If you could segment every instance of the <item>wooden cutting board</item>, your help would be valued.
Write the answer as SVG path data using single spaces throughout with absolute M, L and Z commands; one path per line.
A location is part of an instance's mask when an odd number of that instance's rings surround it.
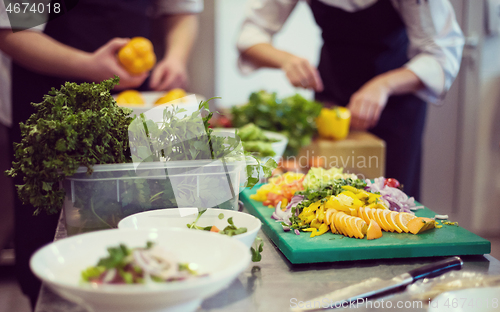
M 372 240 L 351 238 L 329 232 L 317 237 L 310 238 L 310 233 L 304 232 L 296 236 L 292 231 L 284 232 L 280 223 L 270 218 L 274 209 L 263 206 L 261 202 L 253 201 L 249 196 L 255 193 L 259 186 L 258 185 L 251 189 L 246 189 L 240 195 L 240 199 L 251 214 L 259 218 L 263 222 L 262 229 L 292 264 L 345 261 L 354 260 L 394 258 L 424 257 L 462 255 L 481 255 L 491 253 L 491 243 L 459 226 L 451 225 L 445 225 L 438 229 L 433 229 L 417 235 L 406 233 L 395 233 L 383 232 L 383 238 Z M 427 208 L 416 211 L 417 217 L 434 217 L 436 213 Z

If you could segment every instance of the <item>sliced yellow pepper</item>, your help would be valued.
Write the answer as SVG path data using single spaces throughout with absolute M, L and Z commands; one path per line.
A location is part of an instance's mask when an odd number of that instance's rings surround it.
M 313 228 L 317 228 L 319 229 L 322 223 L 320 222 L 319 222 L 316 218 L 312 220 L 310 224 L 310 227 Z
M 341 186 L 341 188 L 347 191 L 349 191 L 355 194 L 357 194 L 362 191 L 363 190 L 361 190 L 349 185 L 343 185 L 345 186 Z
M 117 104 L 134 105 L 144 105 L 145 103 L 144 99 L 143 98 L 139 92 L 135 90 L 127 90 L 122 92 L 117 95 L 116 100 Z

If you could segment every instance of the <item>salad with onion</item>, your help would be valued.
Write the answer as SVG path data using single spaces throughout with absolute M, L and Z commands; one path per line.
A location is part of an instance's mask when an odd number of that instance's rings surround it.
M 108 248 L 108 256 L 99 260 L 96 266 L 92 266 L 82 271 L 81 276 L 84 282 L 96 284 L 143 284 L 151 282 L 170 282 L 179 281 L 199 276 L 196 271 L 198 265 L 190 263 L 179 263 L 174 255 L 160 246 L 156 246 L 153 242 L 147 242 L 145 247 L 130 248 L 123 244 L 116 247 L 112 247 Z

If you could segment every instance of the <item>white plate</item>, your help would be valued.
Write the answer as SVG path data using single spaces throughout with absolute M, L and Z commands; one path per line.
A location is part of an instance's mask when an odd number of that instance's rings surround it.
M 204 298 L 211 296 L 227 286 L 249 265 L 251 256 L 247 246 L 240 242 L 223 235 L 215 235 L 202 231 L 173 229 L 165 230 L 133 230 L 113 229 L 78 235 L 63 239 L 50 244 L 37 251 L 31 258 L 30 265 L 34 274 L 62 297 L 77 303 L 94 312 L 127 312 L 138 311 L 161 312 L 194 311 Z M 94 288 L 89 284 L 80 284 L 81 272 L 88 267 L 95 265 L 100 258 L 107 256 L 107 248 L 123 243 L 132 248 L 145 246 L 147 241 L 151 241 L 174 253 L 179 262 L 198 263 L 200 275 L 208 272 L 208 276 L 170 283 L 153 283 L 145 285 L 103 285 Z
M 432 300 L 429 305 L 428 311 L 431 312 L 489 312 L 500 311 L 500 287 L 486 287 L 484 288 L 473 288 L 447 292 L 441 294 Z
M 121 220 L 118 225 L 118 229 L 167 229 L 172 228 L 187 229 L 187 224 L 191 223 L 196 219 L 198 212 L 198 208 L 171 208 L 167 209 L 156 210 L 139 213 L 129 216 Z M 249 214 L 241 212 L 229 210 L 209 208 L 200 218 L 196 225 L 204 227 L 214 225 L 220 230 L 224 229 L 228 224 L 227 219 L 232 217 L 234 225 L 238 227 L 246 227 L 248 232 L 233 236 L 233 238 L 240 241 L 250 248 L 257 234 L 261 227 L 261 221 L 257 218 Z M 221 219 L 218 218 L 221 212 L 225 216 Z

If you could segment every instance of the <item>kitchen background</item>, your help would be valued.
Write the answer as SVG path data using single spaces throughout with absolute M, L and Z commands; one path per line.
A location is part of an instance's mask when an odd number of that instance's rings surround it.
M 442 106 L 429 106 L 424 143 L 422 202 L 435 211 L 446 214 L 468 229 L 483 236 L 500 236 L 500 31 L 500 0 L 451 0 L 466 40 L 460 73 Z M 221 96 L 218 105 L 225 107 L 245 103 L 250 93 L 262 89 L 278 92 L 281 97 L 298 92 L 311 98 L 313 93 L 290 86 L 282 72 L 269 69 L 261 70 L 248 76 L 242 76 L 237 69 L 238 54 L 235 45 L 239 28 L 245 13 L 246 0 L 216 0 L 205 2 L 205 10 L 201 17 L 200 35 L 191 66 L 191 91 L 209 96 Z M 281 31 L 275 38 L 276 46 L 306 58 L 314 65 L 318 62 L 321 43 L 320 32 L 305 1 L 301 1 Z
M 460 225 L 492 241 L 492 255 L 500 259 L 500 45 L 500 0 L 451 0 L 456 12 L 457 18 L 467 39 L 460 73 L 442 106 L 429 106 L 424 145 L 423 182 L 422 202 L 437 212 L 450 215 L 451 220 L 458 221 Z M 277 92 L 282 97 L 298 92 L 312 98 L 312 93 L 291 87 L 282 73 L 276 70 L 262 70 L 246 77 L 241 76 L 237 69 L 237 54 L 235 42 L 245 11 L 246 0 L 215 0 L 205 2 L 205 10 L 201 15 L 199 36 L 190 66 L 191 91 L 208 97 L 221 96 L 217 104 L 223 107 L 244 103 L 252 91 L 263 89 Z M 305 2 L 301 1 L 282 31 L 274 40 L 277 46 L 309 59 L 312 64 L 317 63 L 319 48 L 321 44 L 320 33 Z M 7 178 L 0 174 L 0 196 L 2 203 L 0 213 L 0 264 L 12 264 L 13 254 L 8 243 L 12 230 L 11 186 Z M 14 285 L 10 268 L 0 265 L 0 275 L 7 278 L 0 278 L 0 302 L 19 302 L 20 294 Z M 8 169 L 7 137 L 0 131 L 0 170 Z M 7 303 L 5 311 L 23 311 Z

